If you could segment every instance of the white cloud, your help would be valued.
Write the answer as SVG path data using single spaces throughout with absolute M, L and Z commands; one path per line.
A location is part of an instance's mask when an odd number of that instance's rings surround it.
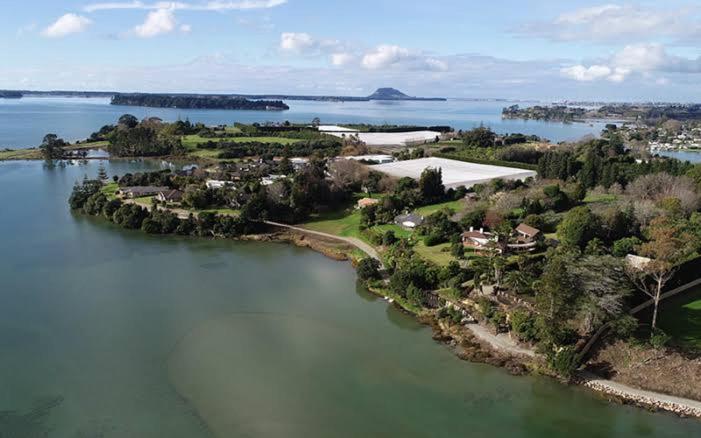
M 106 10 L 133 9 L 152 10 L 168 9 L 177 10 L 221 11 L 228 10 L 239 10 L 262 9 L 273 8 L 287 3 L 287 0 L 243 0 L 239 1 L 210 1 L 196 4 L 181 2 L 171 2 L 163 1 L 151 3 L 145 3 L 141 1 L 95 3 L 87 5 L 84 9 L 87 12 L 92 12 Z
M 155 11 L 149 12 L 148 16 L 143 24 L 139 25 L 134 28 L 134 33 L 141 38 L 148 38 L 172 32 L 176 27 L 177 22 L 172 9 L 160 9 Z
M 448 67 L 447 63 L 441 60 L 434 58 L 429 58 L 431 57 L 424 59 L 424 65 L 425 63 L 426 70 L 439 71 L 447 71 Z
M 592 81 L 610 76 L 612 72 L 608 66 L 602 65 L 594 65 L 587 67 L 580 65 L 573 65 L 575 66 L 566 67 L 561 69 L 561 73 L 565 76 L 578 81 Z
M 381 70 L 400 66 L 406 70 L 432 71 L 439 72 L 448 70 L 448 65 L 444 60 L 417 52 L 395 45 L 384 44 L 371 49 L 366 49 L 333 39 L 318 39 L 307 33 L 297 33 L 287 32 L 281 34 L 279 47 L 282 52 L 311 56 L 327 56 L 332 66 L 353 66 L 370 70 Z
M 192 26 L 188 24 L 184 24 L 180 26 L 179 30 L 183 33 L 190 33 L 192 30 Z
M 316 48 L 318 44 L 316 40 L 310 35 L 306 33 L 297 33 L 287 32 L 281 34 L 280 45 L 280 49 L 284 51 L 295 52 L 299 53 Z
M 395 45 L 381 45 L 373 50 L 365 54 L 362 59 L 362 66 L 368 69 L 374 70 L 386 68 L 396 64 L 405 59 L 409 58 L 410 54 L 409 50 Z
M 663 45 L 657 44 L 637 44 L 628 45 L 604 62 L 592 65 L 588 67 L 580 64 L 562 68 L 561 73 L 566 77 L 579 81 L 591 81 L 604 79 L 614 82 L 621 82 L 633 74 L 639 74 L 648 75 L 656 72 L 701 73 L 701 58 L 691 59 L 669 54 Z
M 79 33 L 85 31 L 92 22 L 91 20 L 85 17 L 71 13 L 68 13 L 58 18 L 55 22 L 45 29 L 43 30 L 42 35 L 51 38 L 58 38 L 66 36 L 70 34 Z
M 606 41 L 619 41 L 626 38 L 630 39 L 642 37 L 649 38 L 652 34 L 656 37 L 685 37 L 699 32 L 698 17 L 699 9 L 690 7 L 674 8 L 667 6 L 663 8 L 655 8 L 632 5 L 605 4 L 596 6 L 577 9 L 569 12 L 563 13 L 549 21 L 530 23 L 518 30 L 519 33 L 562 41 L 583 40 Z
M 338 52 L 340 53 L 335 53 L 331 54 L 331 63 L 335 66 L 344 66 L 352 64 L 356 61 L 356 56 L 350 53 L 342 52 Z

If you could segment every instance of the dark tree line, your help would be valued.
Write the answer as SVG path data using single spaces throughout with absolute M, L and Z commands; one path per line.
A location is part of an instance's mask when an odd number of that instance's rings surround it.
M 161 108 L 208 109 L 235 110 L 288 110 L 290 107 L 283 102 L 278 100 L 250 100 L 240 97 L 218 96 L 193 96 L 177 95 L 155 94 L 117 94 L 112 98 L 111 105 L 137 106 Z
M 616 183 L 625 186 L 640 176 L 655 173 L 665 172 L 674 175 L 682 175 L 693 166 L 689 163 L 674 159 L 656 158 L 642 162 L 637 162 L 628 154 L 624 152 L 622 144 L 616 139 L 603 140 L 594 140 L 571 151 L 547 151 L 538 162 L 538 172 L 541 177 L 548 179 L 559 179 L 564 181 L 576 178 L 585 188 L 592 188 L 600 185 L 607 188 Z

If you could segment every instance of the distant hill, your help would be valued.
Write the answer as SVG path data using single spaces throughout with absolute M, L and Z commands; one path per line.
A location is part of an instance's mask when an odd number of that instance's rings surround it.
M 22 93 L 17 91 L 1 90 L 0 91 L 0 98 L 14 99 L 18 99 L 23 97 Z
M 410 100 L 433 101 L 445 101 L 445 98 L 427 98 L 415 97 L 409 96 L 402 92 L 394 88 L 388 87 L 383 88 L 379 88 L 372 94 L 367 98 L 370 100 Z

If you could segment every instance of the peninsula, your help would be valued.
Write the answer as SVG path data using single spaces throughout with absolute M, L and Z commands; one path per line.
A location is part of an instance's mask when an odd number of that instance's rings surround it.
M 698 354 L 701 336 L 685 308 L 699 305 L 697 270 L 701 264 L 700 166 L 662 157 L 641 158 L 616 129 L 608 128 L 599 139 L 568 145 L 555 145 L 517 134 L 501 138 L 484 126 L 463 133 L 447 132 L 436 141 L 413 147 L 369 147 L 357 139 L 332 136 L 316 126 L 289 126 L 277 131 L 258 125 L 208 127 L 181 121 L 171 124 L 125 115 L 114 125 L 94 134 L 92 140 L 103 138 L 114 157 L 200 157 L 197 166 L 180 169 L 101 177 L 77 183 L 70 200 L 71 208 L 145 233 L 262 240 L 279 240 L 309 246 L 335 258 L 353 260 L 361 280 L 374 292 L 433 326 L 435 338 L 451 344 L 460 357 L 504 366 L 516 374 L 534 370 L 586 385 L 644 405 L 701 417 L 695 401 L 701 399 L 698 361 L 688 359 Z M 63 142 L 49 135 L 40 149 L 46 158 L 61 158 Z M 655 392 L 680 396 L 671 404 Z M 499 351 L 485 353 L 479 344 Z M 591 373 L 613 380 L 592 379 Z
M 125 106 L 137 106 L 157 108 L 207 109 L 232 110 L 267 111 L 279 111 L 288 110 L 290 106 L 279 100 L 250 100 L 246 98 L 218 95 L 179 95 L 157 94 L 144 94 L 140 93 L 130 94 L 123 94 L 119 93 L 112 97 L 111 104 Z

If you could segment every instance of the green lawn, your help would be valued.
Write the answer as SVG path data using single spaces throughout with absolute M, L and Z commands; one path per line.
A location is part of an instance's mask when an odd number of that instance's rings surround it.
M 101 188 L 101 192 L 106 195 L 109 200 L 117 199 L 116 198 L 116 192 L 119 188 L 118 184 L 114 182 L 110 182 Z
M 217 142 L 222 142 L 245 143 L 249 142 L 272 143 L 279 143 L 284 145 L 298 142 L 301 140 L 282 137 L 237 137 L 209 138 L 203 137 L 196 135 L 187 135 L 182 137 L 182 145 L 191 150 L 196 149 L 198 144 L 204 144 L 210 141 Z
M 421 207 L 416 210 L 417 213 L 423 216 L 428 216 L 441 210 L 445 208 L 451 209 L 455 211 L 459 211 L 465 205 L 464 200 L 459 200 L 455 201 L 452 201 Z
M 673 338 L 673 343 L 686 349 L 701 352 L 701 287 L 691 292 L 683 293 L 677 297 L 672 298 L 668 301 L 662 303 L 659 315 L 659 327 Z
M 612 194 L 600 194 L 598 195 L 589 195 L 584 198 L 583 203 L 609 203 L 617 201 L 617 196 Z
M 414 247 L 415 252 L 421 257 L 439 266 L 447 266 L 451 261 L 456 260 L 450 252 L 450 243 L 446 243 L 428 247 L 424 244 L 423 240 L 419 240 L 417 244 Z
M 190 151 L 188 155 L 191 156 L 200 158 L 217 159 L 219 155 L 222 151 L 217 149 L 197 149 L 197 150 Z
M 305 228 L 312 230 L 345 237 L 354 237 L 364 239 L 361 234 L 359 229 L 360 221 L 360 212 L 356 210 L 351 212 L 347 210 L 323 214 L 302 225 Z

